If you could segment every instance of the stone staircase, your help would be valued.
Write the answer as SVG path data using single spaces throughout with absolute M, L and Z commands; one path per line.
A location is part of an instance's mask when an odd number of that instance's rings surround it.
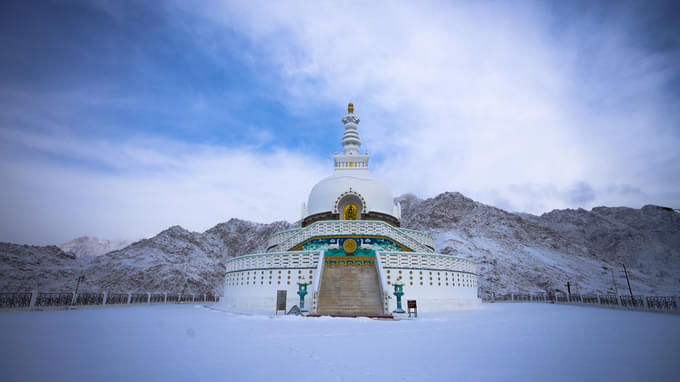
M 382 300 L 382 295 L 378 279 L 377 271 L 374 265 L 325 265 L 322 278 L 318 299 L 317 313 L 323 315 L 383 315 Z

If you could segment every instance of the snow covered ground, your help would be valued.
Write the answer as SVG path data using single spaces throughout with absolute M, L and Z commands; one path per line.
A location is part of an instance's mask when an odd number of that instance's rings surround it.
M 88 309 L 65 311 L 0 313 L 1 381 L 294 381 L 497 381 L 676 381 L 680 379 L 680 316 L 589 307 L 523 303 L 519 304 L 486 304 L 480 309 L 441 313 L 422 314 L 419 319 L 392 321 L 340 318 L 311 318 L 237 314 L 197 305 L 174 305 Z

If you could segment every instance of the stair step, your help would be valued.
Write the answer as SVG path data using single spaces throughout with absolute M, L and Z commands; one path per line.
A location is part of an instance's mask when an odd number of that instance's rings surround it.
M 322 314 L 349 315 L 383 315 L 383 300 L 375 266 L 331 266 L 325 267 L 321 282 L 321 286 L 318 297 L 317 311 Z

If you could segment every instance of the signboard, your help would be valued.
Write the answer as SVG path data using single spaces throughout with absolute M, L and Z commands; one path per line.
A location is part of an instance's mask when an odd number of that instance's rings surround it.
M 277 290 L 276 309 L 276 314 L 278 314 L 278 311 L 283 310 L 284 312 L 286 311 L 287 295 L 287 290 Z
M 407 309 L 409 317 L 411 317 L 412 312 L 417 318 L 417 307 L 416 300 L 407 300 Z

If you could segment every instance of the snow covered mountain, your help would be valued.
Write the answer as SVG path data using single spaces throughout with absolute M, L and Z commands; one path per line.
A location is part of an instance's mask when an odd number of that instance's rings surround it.
M 73 254 L 67 253 L 55 246 L 32 246 L 7 243 L 0 243 L 0 291 L 6 292 L 29 291 L 36 289 L 42 291 L 65 291 L 72 290 L 75 286 L 77 277 L 82 271 L 82 264 Z
M 120 249 L 129 245 L 132 242 L 123 240 L 109 240 L 93 237 L 83 236 L 57 246 L 65 252 L 73 253 L 77 257 L 93 257 L 116 250 Z
M 471 258 L 479 262 L 480 293 L 535 292 L 550 290 L 567 291 L 567 281 L 572 285 L 572 292 L 587 293 L 592 292 L 605 293 L 628 288 L 620 263 L 627 263 L 633 292 L 639 294 L 676 294 L 680 292 L 680 214 L 672 210 L 649 205 L 641 209 L 597 207 L 591 212 L 580 210 L 555 210 L 540 217 L 526 214 L 513 214 L 497 208 L 476 202 L 458 193 L 444 193 L 430 199 L 421 200 L 412 195 L 405 195 L 399 198 L 402 206 L 402 225 L 407 228 L 417 229 L 430 233 L 435 239 L 435 246 L 439 252 Z
M 225 223 L 221 223 L 203 233 L 190 232 L 179 226 L 174 226 L 149 239 L 141 240 L 127 247 L 95 258 L 88 264 L 87 271 L 91 290 L 114 291 L 126 292 L 131 290 L 154 292 L 170 291 L 186 293 L 206 293 L 221 294 L 225 272 L 225 262 L 228 258 L 265 250 L 266 238 L 275 232 L 290 228 L 292 224 L 285 222 L 277 222 L 269 224 L 259 224 L 237 219 L 232 219 Z
M 648 205 L 640 209 L 620 207 L 613 208 L 605 207 L 598 207 L 588 211 L 582 209 L 572 210 L 557 210 L 538 216 L 523 214 L 523 218 L 536 224 L 553 230 L 571 242 L 587 247 L 597 259 L 611 263 L 620 270 L 622 263 L 638 272 L 641 280 L 652 280 L 652 284 L 658 285 L 663 290 L 678 290 L 680 286 L 680 213 L 670 208 Z
M 480 294 L 513 292 L 566 291 L 566 283 L 571 282 L 573 293 L 624 291 L 627 287 L 620 263 L 626 263 L 630 273 L 633 292 L 637 294 L 680 294 L 680 214 L 673 210 L 648 205 L 640 209 L 599 207 L 592 210 L 556 210 L 539 216 L 512 213 L 474 201 L 458 193 L 444 193 L 425 201 L 409 194 L 398 198 L 402 206 L 402 227 L 426 231 L 434 237 L 436 249 L 440 252 L 474 259 L 479 262 Z M 153 237 L 95 257 L 77 257 L 56 247 L 32 247 L 0 243 L 0 290 L 10 291 L 34 289 L 72 291 L 77 275 L 85 275 L 82 290 L 119 292 L 136 291 L 166 291 L 192 293 L 221 293 L 226 260 L 231 257 L 265 250 L 266 240 L 272 233 L 298 225 L 286 222 L 260 224 L 232 218 L 202 233 L 191 232 L 175 225 Z

